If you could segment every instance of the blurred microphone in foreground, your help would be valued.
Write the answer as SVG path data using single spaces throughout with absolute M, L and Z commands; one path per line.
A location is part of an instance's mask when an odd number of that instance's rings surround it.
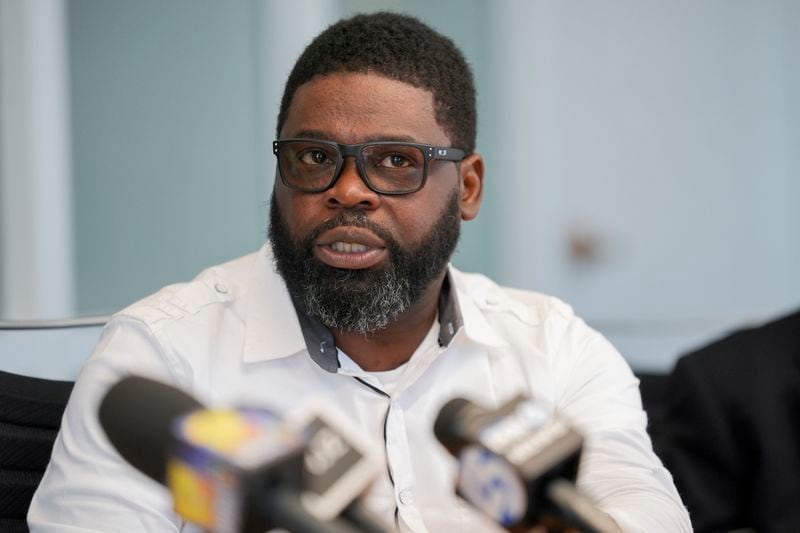
M 368 486 L 379 467 L 379 462 L 335 416 L 318 406 L 291 420 L 285 420 L 266 409 L 207 409 L 195 398 L 173 387 L 142 377 L 127 377 L 111 387 L 101 403 L 99 411 L 100 423 L 111 442 L 123 458 L 140 471 L 170 489 L 176 513 L 188 521 L 218 533 L 252 533 L 281 528 L 298 533 L 323 533 L 382 532 L 387 530 L 357 503 L 357 498 Z
M 541 525 L 549 531 L 564 531 L 572 529 L 587 532 L 619 532 L 618 526 L 575 487 L 584 438 L 561 418 L 556 417 L 530 399 L 520 396 L 491 412 L 465 399 L 455 398 L 443 406 L 435 422 L 434 431 L 437 438 L 460 463 L 457 491 L 461 496 L 510 531 L 524 531 Z

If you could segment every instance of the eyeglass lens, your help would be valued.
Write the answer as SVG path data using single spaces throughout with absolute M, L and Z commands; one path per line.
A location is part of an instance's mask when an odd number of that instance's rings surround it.
M 419 147 L 397 144 L 380 144 L 367 144 L 361 150 L 359 164 L 371 186 L 380 192 L 401 192 L 418 190 L 425 177 L 425 154 Z M 317 191 L 325 189 L 335 178 L 340 155 L 336 146 L 312 141 L 292 141 L 282 145 L 279 155 L 279 161 L 282 177 L 287 184 L 298 189 L 309 191 Z

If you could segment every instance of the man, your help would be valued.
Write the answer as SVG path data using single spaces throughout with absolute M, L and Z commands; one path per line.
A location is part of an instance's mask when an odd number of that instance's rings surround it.
M 761 532 L 779 532 L 800 531 L 800 361 L 800 310 L 758 327 L 743 329 L 683 357 L 678 362 L 668 382 L 670 392 L 663 419 L 659 420 L 654 438 L 659 453 L 674 474 L 676 483 L 689 509 L 695 530 L 699 532 L 729 531 L 749 528 Z
M 436 441 L 431 428 L 437 412 L 449 399 L 461 395 L 491 408 L 525 391 L 572 420 L 587 436 L 579 484 L 626 531 L 689 531 L 688 519 L 668 474 L 651 450 L 635 378 L 617 352 L 559 301 L 538 294 L 501 288 L 482 276 L 463 274 L 447 264 L 458 239 L 460 221 L 477 217 L 483 191 L 484 160 L 475 152 L 475 92 L 469 68 L 452 42 L 411 17 L 382 13 L 344 20 L 319 35 L 302 54 L 288 79 L 278 119 L 277 175 L 270 211 L 270 248 L 203 272 L 191 283 L 166 288 L 115 316 L 77 383 L 50 466 L 28 516 L 34 531 L 56 531 L 69 526 L 106 531 L 174 531 L 184 526 L 172 512 L 168 495 L 125 465 L 108 444 L 93 414 L 104 391 L 126 373 L 145 374 L 179 386 L 211 404 L 245 401 L 287 411 L 305 398 L 318 396 L 347 415 L 355 426 L 386 454 L 388 470 L 367 494 L 366 504 L 389 523 L 407 531 L 476 531 L 482 528 L 474 512 L 453 494 L 456 463 Z

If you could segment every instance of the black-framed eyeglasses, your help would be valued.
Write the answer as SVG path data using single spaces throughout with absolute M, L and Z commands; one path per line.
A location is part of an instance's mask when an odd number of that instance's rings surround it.
M 273 141 L 273 151 L 278 160 L 278 173 L 283 184 L 292 189 L 305 192 L 319 193 L 331 188 L 339 178 L 345 157 L 354 157 L 361 178 L 372 191 L 386 195 L 403 195 L 419 191 L 426 183 L 430 160 L 441 160 L 459 162 L 467 156 L 461 149 L 406 142 L 384 141 L 350 145 L 316 139 L 286 139 Z

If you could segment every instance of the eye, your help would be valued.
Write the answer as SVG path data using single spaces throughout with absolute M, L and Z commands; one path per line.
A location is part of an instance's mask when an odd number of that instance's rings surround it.
M 331 161 L 327 154 L 320 150 L 308 150 L 300 155 L 300 162 L 310 165 L 320 165 L 325 164 L 331 162 Z
M 378 166 L 386 167 L 391 168 L 404 168 L 412 166 L 413 162 L 405 156 L 400 154 L 389 154 L 384 157 L 378 164 Z

